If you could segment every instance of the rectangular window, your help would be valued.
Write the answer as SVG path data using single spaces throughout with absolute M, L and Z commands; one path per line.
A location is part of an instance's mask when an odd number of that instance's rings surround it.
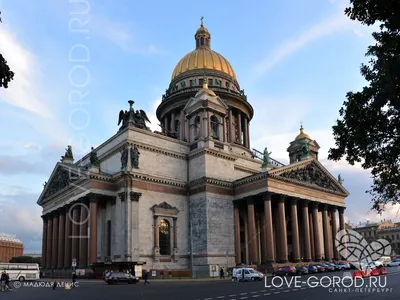
M 111 220 L 108 220 L 107 223 L 107 256 L 111 256 Z
M 213 80 L 212 79 L 208 79 L 208 85 L 211 86 L 213 85 Z
M 203 79 L 199 79 L 199 85 L 202 86 L 203 84 L 204 79 L 203 81 Z

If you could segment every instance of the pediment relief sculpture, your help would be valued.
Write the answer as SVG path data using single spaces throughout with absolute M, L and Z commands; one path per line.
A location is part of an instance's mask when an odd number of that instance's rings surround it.
M 287 171 L 279 175 L 281 177 L 292 179 L 299 181 L 305 182 L 311 184 L 327 189 L 338 192 L 342 192 L 333 181 L 323 172 L 316 167 L 312 165 L 308 165 L 308 166 Z
M 59 167 L 50 182 L 45 184 L 45 192 L 43 196 L 45 198 L 50 196 L 63 189 L 69 185 L 71 183 L 80 179 L 79 176 L 73 173 L 68 169 L 67 168 Z

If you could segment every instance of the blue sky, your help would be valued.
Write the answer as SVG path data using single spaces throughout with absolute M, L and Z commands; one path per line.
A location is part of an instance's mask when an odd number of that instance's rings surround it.
M 326 160 L 328 149 L 334 145 L 331 128 L 348 91 L 360 89 L 365 83 L 359 72 L 368 45 L 373 42 L 371 35 L 372 29 L 351 21 L 343 13 L 346 1 L 323 0 L 285 1 L 127 1 L 100 1 L 88 0 L 89 8 L 83 1 L 19 0 L 0 0 L 3 22 L 0 26 L 0 52 L 5 56 L 16 75 L 8 90 L 0 90 L 0 215 L 3 224 L 1 231 L 15 234 L 23 240 L 27 251 L 41 251 L 41 209 L 35 204 L 42 187 L 67 145 L 72 144 L 75 156 L 79 158 L 93 146 L 99 145 L 117 131 L 118 111 L 127 108 L 129 99 L 135 100 L 135 108 L 146 110 L 152 121 L 152 128 L 156 129 L 155 109 L 169 83 L 173 69 L 180 58 L 194 49 L 194 34 L 200 23 L 200 17 L 204 15 L 204 23 L 211 33 L 211 48 L 230 60 L 239 81 L 256 113 L 250 125 L 251 146 L 261 150 L 267 145 L 274 158 L 286 163 L 288 159 L 286 149 L 297 134 L 302 120 L 306 132 L 321 145 L 320 159 L 336 177 L 340 172 L 345 180 L 344 184 L 351 194 L 347 200 L 347 218 L 353 222 L 393 217 L 398 209 L 390 208 L 382 218 L 369 211 L 370 199 L 364 192 L 371 184 L 369 172 L 361 170 L 360 166 L 348 166 L 346 162 L 333 163 Z

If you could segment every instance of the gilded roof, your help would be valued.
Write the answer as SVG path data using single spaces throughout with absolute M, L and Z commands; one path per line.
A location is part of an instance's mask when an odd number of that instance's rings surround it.
M 304 129 L 302 125 L 300 129 L 300 134 L 296 136 L 295 140 L 299 140 L 304 138 L 311 139 L 309 135 L 305 133 L 304 134 Z
M 196 49 L 193 51 L 185 55 L 178 63 L 174 69 L 171 80 L 172 80 L 180 74 L 188 71 L 202 69 L 208 69 L 215 70 L 223 72 L 236 79 L 235 73 L 229 61 L 220 54 L 210 48 L 210 42 L 211 36 L 206 28 L 202 24 L 196 32 L 195 36 L 196 42 Z M 205 41 L 204 44 L 199 41 Z

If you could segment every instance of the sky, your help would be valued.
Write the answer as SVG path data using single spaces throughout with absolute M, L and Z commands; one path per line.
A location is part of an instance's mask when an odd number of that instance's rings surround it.
M 170 81 L 174 67 L 183 56 L 195 48 L 194 34 L 199 26 L 201 15 L 211 35 L 211 48 L 229 60 L 255 112 L 250 125 L 250 146 L 261 151 L 266 147 L 272 152 L 271 157 L 288 164 L 287 147 L 299 132 L 301 121 L 307 133 L 320 144 L 319 159 L 334 176 L 340 174 L 350 195 L 346 200 L 346 220 L 355 223 L 397 218 L 398 207 L 389 207 L 381 217 L 370 210 L 370 197 L 366 192 L 372 183 L 370 172 L 359 165 L 351 166 L 344 161 L 334 162 L 327 160 L 328 150 L 335 145 L 331 130 L 347 92 L 359 90 L 366 84 L 359 71 L 361 64 L 366 62 L 365 53 L 368 46 L 373 43 L 372 28 L 361 25 L 345 16 L 344 9 L 349 3 L 340 0 L 226 1 L 205 0 L 198 2 L 179 1 L 81 0 L 58 1 L 48 0 L 0 0 L 3 21 L 0 25 L 0 51 L 16 74 L 8 89 L 0 89 L 0 209 L 1 231 L 15 235 L 23 241 L 27 252 L 41 252 L 41 208 L 36 203 L 46 181 L 68 145 L 72 145 L 74 156 L 78 159 L 116 133 L 119 110 L 129 108 L 127 100 L 135 100 L 134 108 L 146 111 L 152 123 L 151 128 L 156 131 L 158 122 L 155 111 Z

